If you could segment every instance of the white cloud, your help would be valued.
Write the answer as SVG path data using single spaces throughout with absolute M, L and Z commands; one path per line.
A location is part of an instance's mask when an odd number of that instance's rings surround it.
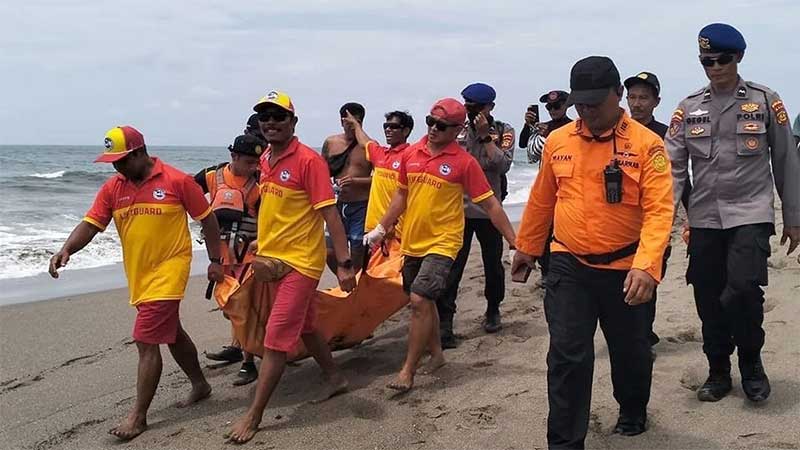
M 318 146 L 326 134 L 338 131 L 338 108 L 344 101 L 357 100 L 367 105 L 367 131 L 379 136 L 383 111 L 408 109 L 420 120 L 436 97 L 457 96 L 464 85 L 477 80 L 493 84 L 499 93 L 496 116 L 518 126 L 525 106 L 550 88 L 568 88 L 569 67 L 578 59 L 589 54 L 611 55 L 624 75 L 647 69 L 660 75 L 664 93 L 658 115 L 663 121 L 682 97 L 706 82 L 696 59 L 696 33 L 704 24 L 715 21 L 731 22 L 744 33 L 749 46 L 741 71 L 744 76 L 780 91 L 791 113 L 800 111 L 800 88 L 796 80 L 800 69 L 800 49 L 795 30 L 800 4 L 794 0 L 750 1 L 680 1 L 658 4 L 633 4 L 627 0 L 538 2 L 418 1 L 384 2 L 293 1 L 289 2 L 157 1 L 17 0 L 0 4 L 0 81 L 4 88 L 0 118 L 0 143 L 93 143 L 111 124 L 130 123 L 148 130 L 147 139 L 153 144 L 222 145 L 240 131 L 254 101 L 274 87 L 289 92 L 299 110 L 301 139 Z M 45 136 L 40 132 L 43 118 L 62 111 Z

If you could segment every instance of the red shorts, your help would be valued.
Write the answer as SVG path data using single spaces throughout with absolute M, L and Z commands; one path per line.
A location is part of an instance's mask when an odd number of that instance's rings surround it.
M 313 332 L 316 313 L 316 289 L 319 281 L 292 270 L 277 283 L 277 290 L 266 328 L 264 343 L 265 348 L 281 352 L 291 352 L 297 344 L 302 334 Z
M 134 325 L 132 337 L 135 341 L 147 344 L 174 344 L 176 340 L 178 329 L 180 325 L 179 314 L 180 301 L 176 300 L 168 300 L 164 301 L 155 301 L 143 303 L 137 306 L 137 314 Z

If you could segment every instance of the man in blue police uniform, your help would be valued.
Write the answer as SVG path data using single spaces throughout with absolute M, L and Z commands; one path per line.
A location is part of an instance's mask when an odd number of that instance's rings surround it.
M 473 236 L 477 237 L 480 245 L 485 277 L 484 295 L 488 301 L 483 324 L 484 330 L 489 333 L 497 332 L 501 327 L 500 305 L 504 298 L 505 290 L 505 273 L 502 261 L 503 251 L 503 235 L 495 228 L 485 211 L 465 195 L 464 200 L 465 223 L 462 246 L 451 269 L 444 292 L 437 302 L 437 308 L 440 318 L 440 336 L 443 349 L 454 348 L 457 344 L 453 329 L 453 322 L 459 285 L 470 253 Z M 457 138 L 458 143 L 478 161 L 498 200 L 502 202 L 505 176 L 512 164 L 515 139 L 515 131 L 513 127 L 494 118 L 491 113 L 495 105 L 496 93 L 492 87 L 484 83 L 472 83 L 461 91 L 467 113 L 467 122 Z
M 749 400 L 757 402 L 767 399 L 770 393 L 770 385 L 760 357 L 766 334 L 762 328 L 764 295 L 761 287 L 767 285 L 767 260 L 770 254 L 769 237 L 774 234 L 774 188 L 781 198 L 784 224 L 781 245 L 790 240 L 788 253 L 793 253 L 800 241 L 800 153 L 794 144 L 787 112 L 777 93 L 764 86 L 744 80 L 738 75 L 738 64 L 742 61 L 746 45 L 743 36 L 730 25 L 716 23 L 705 27 L 699 32 L 700 61 L 711 84 L 684 98 L 673 115 L 665 142 L 671 158 L 674 181 L 674 202 L 681 200 L 686 180 L 688 161 L 692 162 L 693 184 L 688 207 L 690 260 L 686 278 L 693 287 L 697 310 L 702 322 L 703 348 L 709 363 L 709 377 L 696 394 L 700 401 L 719 401 L 732 389 L 730 356 L 737 347 L 742 388 Z

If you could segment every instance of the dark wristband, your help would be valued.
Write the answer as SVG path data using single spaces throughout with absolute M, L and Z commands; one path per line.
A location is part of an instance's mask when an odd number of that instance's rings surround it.
M 212 263 L 221 264 L 222 262 L 222 258 L 209 258 L 209 261 Z
M 352 261 L 351 259 L 347 259 L 347 260 L 340 262 L 336 263 L 338 264 L 338 267 L 346 269 L 352 269 L 353 267 Z

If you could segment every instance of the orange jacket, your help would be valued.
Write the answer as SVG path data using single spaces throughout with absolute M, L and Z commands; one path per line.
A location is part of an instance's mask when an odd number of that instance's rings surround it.
M 623 113 L 615 128 L 616 136 L 612 138 L 612 130 L 603 137 L 610 139 L 595 140 L 580 120 L 556 130 L 548 137 L 543 152 L 542 164 L 525 209 L 517 235 L 516 247 L 524 253 L 536 256 L 542 255 L 552 222 L 557 241 L 551 244 L 551 252 L 567 252 L 577 255 L 589 255 L 613 252 L 639 240 L 638 250 L 635 254 L 606 265 L 593 265 L 580 258 L 584 264 L 599 268 L 626 270 L 633 268 L 644 270 L 660 282 L 663 255 L 669 240 L 674 215 L 671 169 L 661 138 Z M 623 172 L 623 194 L 621 203 L 613 204 L 606 203 L 603 172 L 614 156 L 614 145 L 616 145 L 619 165 Z

